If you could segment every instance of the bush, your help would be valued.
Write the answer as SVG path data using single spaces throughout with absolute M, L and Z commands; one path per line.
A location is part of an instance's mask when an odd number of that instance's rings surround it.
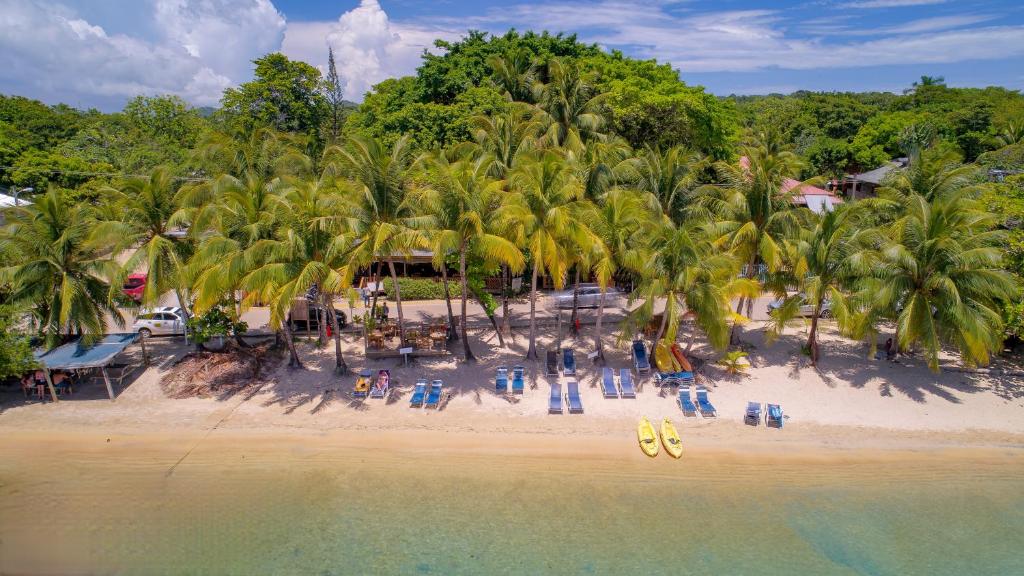
M 195 316 L 188 319 L 187 324 L 191 339 L 198 344 L 203 344 L 215 337 L 230 337 L 244 333 L 249 329 L 246 322 L 235 322 L 224 311 L 220 306 L 215 306 L 200 316 Z
M 398 281 L 403 301 L 441 299 L 445 298 L 444 288 L 441 282 L 432 279 L 399 277 Z M 448 281 L 450 294 L 453 299 L 461 297 L 461 287 L 459 283 Z M 395 300 L 393 282 L 385 280 L 384 285 L 387 300 Z

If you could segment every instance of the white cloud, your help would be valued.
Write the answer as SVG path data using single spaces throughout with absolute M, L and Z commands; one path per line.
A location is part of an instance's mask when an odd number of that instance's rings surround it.
M 854 8 L 867 9 L 908 7 L 939 4 L 947 2 L 949 0 L 864 0 L 862 1 L 852 2 L 844 4 L 843 7 Z
M 361 101 L 365 93 L 374 85 L 387 78 L 412 74 L 420 62 L 420 57 L 425 49 L 432 49 L 435 39 L 458 39 L 462 33 L 445 27 L 436 26 L 432 27 L 397 23 L 391 20 L 376 0 L 362 0 L 359 6 L 342 14 L 336 22 L 293 22 L 288 24 L 282 50 L 287 56 L 313 63 L 325 72 L 328 44 L 334 49 L 337 68 L 344 83 L 344 91 L 347 99 Z
M 0 0 L 0 91 L 84 106 L 119 108 L 126 99 L 141 94 L 177 94 L 198 105 L 216 104 L 224 87 L 242 82 L 251 76 L 251 59 L 280 47 L 285 22 L 269 0 L 145 0 L 144 21 L 122 23 L 126 29 L 136 28 L 140 33 L 111 33 L 91 19 L 87 3 L 78 11 L 72 3 L 45 3 L 39 0 Z M 129 7 L 138 12 L 138 3 Z

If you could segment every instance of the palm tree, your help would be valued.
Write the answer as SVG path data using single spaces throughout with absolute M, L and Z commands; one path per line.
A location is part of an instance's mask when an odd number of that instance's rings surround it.
M 677 223 L 682 223 L 685 218 L 684 213 L 691 205 L 690 201 L 697 186 L 701 172 L 709 165 L 704 155 L 677 145 L 663 152 L 657 149 L 647 148 L 637 156 L 627 160 L 616 167 L 616 178 L 622 184 L 647 194 L 651 209 L 659 211 L 666 217 Z
M 729 302 L 735 290 L 742 288 L 744 281 L 735 278 L 735 261 L 731 255 L 719 250 L 699 232 L 691 232 L 689 228 L 662 221 L 650 235 L 645 257 L 639 260 L 640 267 L 633 269 L 641 278 L 631 298 L 642 300 L 642 304 L 629 314 L 626 324 L 635 328 L 647 324 L 653 316 L 656 302 L 664 301 L 664 310 L 655 341 L 675 342 L 679 324 L 684 316 L 691 316 L 699 327 L 704 331 L 713 347 L 723 349 L 728 345 L 729 335 L 728 319 L 730 315 Z
M 93 207 L 72 201 L 58 187 L 52 187 L 31 204 L 11 208 L 6 216 L 9 222 L 0 235 L 0 253 L 12 254 L 16 261 L 0 269 L 0 280 L 9 287 L 9 303 L 31 310 L 40 327 L 47 346 L 55 346 L 64 337 L 70 335 L 100 336 L 106 332 L 108 316 L 119 327 L 124 327 L 124 319 L 110 300 L 110 285 L 107 279 L 116 273 L 116 264 L 110 259 L 109 251 L 87 241 L 96 224 Z
M 467 256 L 473 254 L 488 263 L 498 263 L 519 270 L 523 265 L 522 255 L 514 243 L 492 232 L 489 225 L 492 215 L 499 206 L 503 183 L 488 177 L 492 158 L 485 154 L 466 156 L 451 163 L 443 153 L 432 155 L 429 161 L 430 169 L 436 184 L 419 191 L 420 202 L 432 219 L 427 225 L 430 231 L 431 245 L 436 255 L 452 252 L 458 255 L 461 284 L 461 306 L 460 327 L 466 363 L 474 360 L 467 333 L 467 301 L 469 290 L 467 282 Z
M 790 236 L 799 224 L 796 213 L 790 201 L 782 191 L 782 185 L 785 179 L 796 173 L 799 160 L 792 152 L 778 150 L 777 139 L 770 134 L 763 137 L 757 145 L 744 148 L 745 154 L 737 164 L 716 163 L 716 168 L 725 185 L 718 187 L 705 187 L 702 193 L 701 204 L 719 219 L 710 225 L 716 237 L 714 241 L 718 248 L 728 250 L 745 264 L 744 275 L 749 281 L 755 278 L 761 265 L 766 265 L 768 272 L 775 272 L 782 264 L 781 240 Z M 746 296 L 740 296 L 736 311 L 736 316 L 730 338 L 732 342 L 737 343 L 739 321 L 745 302 L 750 309 L 758 292 L 754 291 Z
M 399 284 L 394 261 L 395 254 L 408 253 L 414 248 L 427 248 L 427 240 L 418 230 L 416 213 L 410 192 L 413 187 L 412 173 L 413 153 L 407 137 L 400 138 L 389 152 L 380 141 L 354 135 L 345 147 L 333 147 L 325 153 L 336 163 L 339 173 L 348 178 L 355 187 L 352 204 L 347 216 L 347 229 L 355 242 L 350 254 L 349 264 L 352 270 L 366 267 L 379 260 L 386 260 L 394 285 L 400 337 L 405 342 L 404 318 Z
M 967 365 L 984 365 L 1003 342 L 1000 304 L 1020 297 L 1019 280 L 1001 266 L 1003 249 L 1007 240 L 994 215 L 979 209 L 973 197 L 976 191 L 970 186 L 916 189 L 903 189 L 898 185 L 881 192 L 900 205 L 901 217 L 883 228 L 875 241 L 877 262 L 872 277 L 862 283 L 859 300 L 866 303 L 870 318 L 888 316 L 896 318 L 896 343 L 900 351 L 916 345 L 923 345 L 929 368 L 938 371 L 939 351 L 944 342 L 957 347 Z M 949 182 L 959 167 L 936 163 L 921 163 L 921 170 L 939 172 L 907 178 L 917 182 Z
M 556 58 L 551 58 L 548 67 L 549 83 L 544 86 L 540 101 L 540 106 L 546 114 L 547 126 L 546 137 L 552 146 L 575 150 L 579 149 L 591 140 L 603 140 L 606 136 L 603 131 L 605 120 L 601 107 L 608 93 L 597 94 L 577 63 Z
M 247 291 L 246 304 L 256 301 L 268 302 L 271 312 L 271 324 L 283 328 L 290 353 L 290 366 L 301 367 L 288 324 L 288 315 L 295 299 L 304 297 L 315 287 L 332 325 L 336 359 L 336 372 L 343 375 L 348 370 L 341 351 L 339 324 L 333 308 L 333 296 L 342 292 L 351 281 L 350 269 L 345 261 L 349 245 L 348 238 L 340 228 L 345 207 L 343 198 L 333 186 L 331 172 L 327 171 L 315 180 L 289 178 L 283 193 L 279 226 L 273 238 L 259 240 L 248 250 L 250 259 L 257 263 L 240 281 L 240 286 Z
M 535 91 L 537 80 L 537 67 L 533 60 L 532 53 L 524 48 L 512 50 L 502 55 L 493 55 L 487 59 L 487 64 L 492 68 L 492 81 L 496 88 L 512 101 L 531 103 L 535 102 Z
M 593 268 L 598 283 L 601 289 L 595 333 L 595 350 L 598 355 L 596 360 L 599 364 L 604 362 L 602 338 L 602 326 L 607 290 L 619 268 L 642 269 L 640 262 L 642 257 L 643 233 L 650 228 L 651 221 L 641 199 L 631 191 L 616 188 L 606 194 L 595 210 L 594 218 L 590 220 L 592 229 L 599 240 L 593 251 Z
M 996 136 L 996 140 L 1003 146 L 1013 145 L 1024 141 L 1024 120 L 1012 120 L 1005 123 L 1001 128 L 999 132 Z
M 843 289 L 870 272 L 872 261 L 869 251 L 863 248 L 868 242 L 861 239 L 871 231 L 861 232 L 856 219 L 856 205 L 842 205 L 818 218 L 813 227 L 802 231 L 800 237 L 786 244 L 787 260 L 789 264 L 788 281 L 797 287 L 796 293 L 785 297 L 781 307 L 772 312 L 772 324 L 768 332 L 769 339 L 777 337 L 787 323 L 799 314 L 801 306 L 811 306 L 810 326 L 806 345 L 812 365 L 817 365 L 820 356 L 817 337 L 819 318 L 824 316 L 825 305 L 829 302 L 829 315 L 837 318 L 842 326 L 846 324 L 848 317 L 848 307 Z
M 189 299 L 184 295 L 188 285 L 182 273 L 192 252 L 192 242 L 171 236 L 178 207 L 175 197 L 177 192 L 176 179 L 166 167 L 158 167 L 147 177 L 133 177 L 126 180 L 120 189 L 106 188 L 100 191 L 109 201 L 117 218 L 98 222 L 90 238 L 98 246 L 118 252 L 133 249 L 131 256 L 125 261 L 117 278 L 111 284 L 114 291 L 120 286 L 123 276 L 144 266 L 147 273 L 147 282 L 140 301 L 144 305 L 154 305 L 166 290 L 173 289 L 182 308 L 189 315 Z
M 559 289 L 563 284 L 571 253 L 579 246 L 588 246 L 592 241 L 592 237 L 581 217 L 585 204 L 582 198 L 583 188 L 570 166 L 563 157 L 552 151 L 545 151 L 532 161 L 523 163 L 511 176 L 511 193 L 506 204 L 499 209 L 499 220 L 508 233 L 529 254 L 532 265 L 530 327 L 530 342 L 526 358 L 536 360 L 536 305 L 538 276 L 543 273 L 550 275 Z

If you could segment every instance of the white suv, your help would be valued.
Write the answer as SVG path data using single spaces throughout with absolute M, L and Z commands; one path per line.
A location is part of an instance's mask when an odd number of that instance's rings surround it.
M 185 315 L 180 307 L 159 307 L 141 312 L 137 317 L 133 325 L 133 329 L 145 338 L 154 335 L 181 335 L 185 333 Z

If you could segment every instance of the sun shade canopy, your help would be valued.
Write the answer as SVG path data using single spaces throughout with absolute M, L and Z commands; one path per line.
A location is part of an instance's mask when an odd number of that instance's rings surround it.
M 114 357 L 137 340 L 138 335 L 134 333 L 114 334 L 107 335 L 101 340 L 92 344 L 85 344 L 80 340 L 65 344 L 46 352 L 37 352 L 35 358 L 49 370 L 60 369 L 77 369 L 103 367 L 111 363 Z

